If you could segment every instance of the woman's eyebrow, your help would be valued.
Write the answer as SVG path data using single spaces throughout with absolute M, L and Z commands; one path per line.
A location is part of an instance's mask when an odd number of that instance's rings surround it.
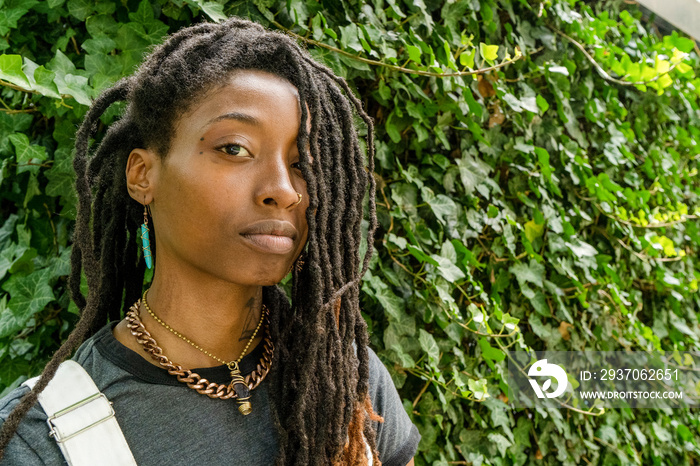
M 246 114 L 238 112 L 232 112 L 225 114 L 221 115 L 211 120 L 207 125 L 210 125 L 223 120 L 228 120 L 230 119 L 240 121 L 251 125 L 258 126 L 262 126 L 261 121 L 253 116 Z

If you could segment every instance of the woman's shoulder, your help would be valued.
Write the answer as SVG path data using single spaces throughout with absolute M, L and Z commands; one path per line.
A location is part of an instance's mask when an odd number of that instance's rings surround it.
M 72 359 L 85 367 L 93 359 L 102 357 L 100 353 L 97 348 L 113 339 L 112 330 L 119 322 L 110 322 L 104 326 L 93 335 L 84 341 L 76 351 Z
M 367 346 L 370 381 L 374 380 L 375 383 L 385 384 L 390 382 L 393 388 L 394 385 L 388 370 L 375 351 L 369 346 Z
M 369 390 L 373 403 L 377 398 L 381 398 L 379 402 L 397 401 L 400 406 L 403 411 L 403 407 L 393 379 L 387 367 L 382 361 L 375 351 L 371 347 L 367 346 L 368 356 L 369 380 Z
M 13 409 L 19 404 L 21 400 L 30 390 L 29 386 L 24 385 L 20 381 L 20 385 L 9 391 L 4 397 L 0 398 L 0 423 L 5 421 Z M 89 364 L 95 356 L 95 343 L 103 334 L 105 329 L 102 329 L 82 344 L 77 351 L 73 359 L 82 365 Z
M 49 429 L 46 421 L 47 417 L 39 405 L 35 404 L 21 421 L 15 434 L 10 441 L 6 448 L 0 465 L 16 465 L 20 464 L 28 466 L 50 464 L 64 464 L 64 460 L 57 445 L 49 435 Z M 23 397 L 30 391 L 26 385 L 20 385 L 0 400 L 0 426 L 4 425 L 11 413 L 20 403 Z
M 21 385 L 15 388 L 8 393 L 2 398 L 0 398 L 0 424 L 4 422 L 7 418 L 9 414 L 19 403 L 23 397 L 25 395 L 29 392 L 29 388 Z
M 39 403 L 35 403 L 21 420 L 15 434 L 6 448 L 0 465 L 23 465 L 66 464 L 55 441 L 50 437 L 46 414 Z M 76 352 L 73 359 L 86 369 L 88 373 L 94 372 L 93 368 L 100 366 L 105 366 L 104 361 L 95 346 L 111 332 L 111 326 L 107 325 L 85 341 Z M 30 390 L 28 386 L 22 384 L 12 390 L 0 399 L 0 427 L 7 421 L 10 415 Z
M 417 428 L 412 422 L 405 408 L 392 379 L 390 373 L 372 348 L 367 347 L 369 362 L 369 389 L 373 410 L 383 418 L 384 422 L 372 422 L 377 430 L 377 446 L 382 464 L 386 466 L 404 466 L 415 456 L 421 436 Z

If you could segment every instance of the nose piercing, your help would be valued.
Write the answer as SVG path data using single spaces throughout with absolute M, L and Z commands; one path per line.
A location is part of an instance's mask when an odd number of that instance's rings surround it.
M 298 193 L 297 192 L 298 198 L 299 198 L 297 202 L 293 204 L 295 206 L 299 204 L 301 202 L 302 198 L 302 194 Z

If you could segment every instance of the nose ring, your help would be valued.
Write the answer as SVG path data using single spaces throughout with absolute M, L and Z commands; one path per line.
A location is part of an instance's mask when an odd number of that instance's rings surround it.
M 299 198 L 297 202 L 293 204 L 295 206 L 299 204 L 301 202 L 302 198 L 302 194 L 298 193 L 297 192 L 298 198 Z

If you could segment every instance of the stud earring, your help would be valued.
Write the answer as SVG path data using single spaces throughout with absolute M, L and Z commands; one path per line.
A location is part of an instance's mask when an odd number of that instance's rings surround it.
M 147 206 L 148 205 L 144 204 L 144 221 L 141 226 L 141 234 L 143 253 L 147 268 L 150 269 L 152 268 L 152 255 L 150 247 L 149 233 L 148 222 L 148 213 Z

